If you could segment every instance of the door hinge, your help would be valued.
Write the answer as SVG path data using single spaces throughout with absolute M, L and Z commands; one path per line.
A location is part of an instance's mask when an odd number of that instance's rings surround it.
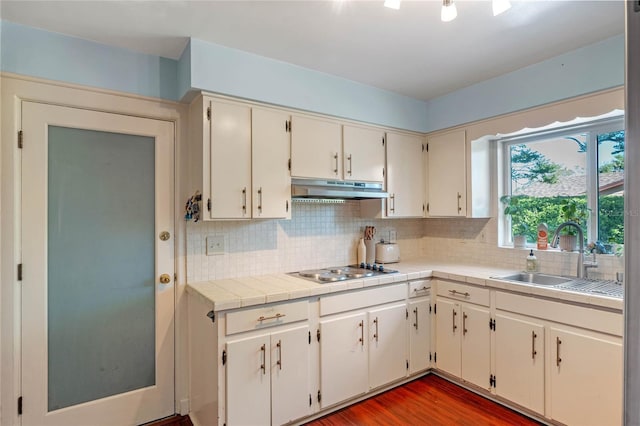
M 285 209 L 288 214 L 289 210 L 289 200 L 286 200 L 285 205 L 286 208 Z
M 17 401 L 17 407 L 18 415 L 22 415 L 23 411 L 23 398 L 24 397 L 20 396 Z
M 309 406 L 312 406 L 312 396 L 313 395 L 309 394 Z
M 225 365 L 227 360 L 227 355 L 226 350 L 223 350 L 222 355 L 222 365 Z
M 318 390 L 317 395 L 317 400 L 320 404 L 321 400 L 321 392 L 322 391 Z
M 385 176 L 385 169 L 383 166 L 382 171 L 382 175 L 384 179 Z
M 434 303 L 433 310 L 434 314 L 437 314 L 437 305 L 438 304 Z
M 434 352 L 434 357 L 433 359 L 434 363 L 437 363 L 437 352 Z
M 311 344 L 311 333 L 309 330 L 308 335 L 308 343 Z
M 426 147 L 426 151 L 429 152 L 429 145 L 427 142 Z
M 208 198 L 207 203 L 207 207 L 208 211 L 211 211 L 211 200 L 212 199 Z
M 422 211 L 425 212 L 425 204 L 423 204 L 422 207 Z
M 408 309 L 405 309 L 406 314 L 405 318 L 408 319 L 409 313 L 408 314 Z
M 426 151 L 425 150 L 425 144 L 422 144 L 422 152 Z
M 289 121 L 287 120 L 285 120 L 285 132 L 288 132 L 289 130 Z
M 207 110 L 207 120 L 209 120 L 210 122 L 212 114 L 211 107 L 208 107 Z
M 22 281 L 23 273 L 23 264 L 18 264 L 17 267 L 17 279 L 18 281 Z
M 490 387 L 494 387 L 495 389 L 496 385 L 496 377 L 494 375 L 490 375 Z
M 495 319 L 490 319 L 489 324 L 489 328 L 494 331 L 496 330 L 496 326 Z
M 288 123 L 288 130 L 291 134 L 292 130 L 292 120 L 289 120 Z
M 21 149 L 23 148 L 23 132 L 24 131 L 20 130 L 18 132 L 18 148 Z
M 382 139 L 382 146 L 385 146 L 385 136 L 383 136 Z
M 429 207 L 430 207 L 429 203 L 427 203 L 426 208 L 427 212 L 429 212 Z
M 291 159 L 288 159 L 288 170 L 291 171 Z
M 211 319 L 212 322 L 215 323 L 215 312 L 212 310 L 208 312 L 207 315 L 208 318 Z
M 430 351 L 429 353 L 429 360 L 431 363 L 432 359 L 432 355 Z
M 317 329 L 316 338 L 317 336 L 317 341 L 320 342 L 320 334 L 321 334 L 319 329 Z
M 409 370 L 409 362 L 410 361 L 406 360 L 406 369 Z

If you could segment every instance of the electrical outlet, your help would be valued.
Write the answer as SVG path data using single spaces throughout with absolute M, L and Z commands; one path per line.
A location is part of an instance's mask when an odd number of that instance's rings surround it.
M 225 239 L 223 235 L 212 235 L 206 237 L 206 256 L 225 254 Z
M 389 229 L 389 242 L 396 242 L 397 238 L 397 234 L 395 229 L 391 229 L 390 231 Z

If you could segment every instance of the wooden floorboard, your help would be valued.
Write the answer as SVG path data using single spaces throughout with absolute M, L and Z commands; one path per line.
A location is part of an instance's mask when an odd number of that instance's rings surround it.
M 321 418 L 306 424 L 306 426 L 369 426 L 416 425 L 443 426 L 447 425 L 466 426 L 527 426 L 541 424 L 505 407 L 488 400 L 437 376 L 431 374 Z

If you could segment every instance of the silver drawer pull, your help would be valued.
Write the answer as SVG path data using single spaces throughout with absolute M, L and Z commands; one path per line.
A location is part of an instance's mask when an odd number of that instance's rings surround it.
M 423 292 L 421 291 L 429 292 L 430 288 L 426 287 L 421 287 L 423 288 L 417 288 L 412 291 L 417 292 Z
M 470 295 L 470 293 L 466 292 L 460 292 L 456 290 L 448 290 L 449 293 L 453 295 L 458 295 L 466 297 L 469 297 Z
M 283 317 L 287 315 L 285 314 L 276 313 L 274 316 L 267 317 L 261 316 L 256 320 L 259 322 L 261 322 L 267 320 L 274 319 L 278 319 Z

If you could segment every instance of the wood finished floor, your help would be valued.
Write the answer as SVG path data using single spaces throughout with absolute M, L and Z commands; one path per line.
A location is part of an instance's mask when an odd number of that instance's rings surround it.
M 414 425 L 443 426 L 447 425 L 466 426 L 528 426 L 541 424 L 495 403 L 431 374 L 321 418 L 306 424 L 305 426 L 369 426 Z
M 495 403 L 431 374 L 318 419 L 308 423 L 304 426 L 391 426 L 395 425 L 456 426 L 532 426 L 541 424 Z M 173 416 L 144 426 L 193 426 L 188 416 Z

